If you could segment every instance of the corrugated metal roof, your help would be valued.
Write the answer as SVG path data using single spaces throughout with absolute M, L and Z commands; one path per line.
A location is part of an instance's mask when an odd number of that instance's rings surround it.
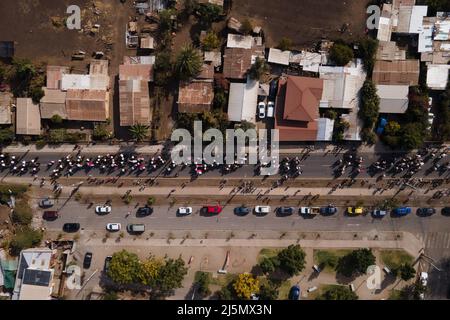
M 418 85 L 419 75 L 420 69 L 419 60 L 415 60 L 411 59 L 412 60 L 388 61 L 376 61 L 373 74 L 373 80 L 375 84 L 398 85 L 407 85 L 411 86 Z
M 270 48 L 269 52 L 268 61 L 269 63 L 273 63 L 288 66 L 290 61 L 291 51 L 284 51 L 274 48 Z
M 11 93 L 7 92 L 0 92 L 0 124 L 10 124 L 12 123 L 11 104 L 13 95 Z
M 16 127 L 16 134 L 21 135 L 41 135 L 41 119 L 39 105 L 34 104 L 31 98 L 17 98 L 16 111 L 16 116 L 17 120 Z
M 70 70 L 68 67 L 62 66 L 47 66 L 46 74 L 47 78 L 47 88 L 52 89 L 61 89 L 61 83 L 63 74 L 69 74 Z
M 378 28 L 377 39 L 381 41 L 389 41 L 391 40 L 392 32 L 391 20 L 389 16 L 389 18 L 384 17 L 380 17 Z
M 223 73 L 225 78 L 242 79 L 246 78 L 247 73 L 250 68 L 252 64 L 252 55 L 253 53 L 251 49 L 233 48 L 225 48 Z
M 230 90 L 228 108 L 228 115 L 229 121 L 236 122 L 246 121 L 254 123 L 256 122 L 256 112 L 258 96 L 259 82 L 248 78 L 246 83 L 230 83 Z
M 409 86 L 405 85 L 377 85 L 378 94 L 380 101 L 380 113 L 395 114 L 402 114 L 406 112 L 408 108 L 409 100 L 408 98 L 409 94 Z
M 62 90 L 66 91 L 70 89 L 76 90 L 86 90 L 90 89 L 91 81 L 90 76 L 88 75 L 68 74 L 64 74 L 62 78 L 62 87 L 61 85 Z
M 107 91 L 101 90 L 68 90 L 66 98 L 66 108 L 69 120 L 86 121 L 105 121 L 109 116 L 109 95 Z
M 191 82 L 180 82 L 178 98 L 178 111 L 184 113 L 199 113 L 210 110 L 214 97 L 214 90 L 212 81 L 203 81 L 195 80 Z
M 150 121 L 150 102 L 148 81 L 136 80 L 120 80 L 119 83 L 120 107 L 120 126 L 132 126 L 136 124 L 149 125 Z
M 93 59 L 90 63 L 90 72 L 89 70 L 90 75 L 101 75 L 108 76 L 108 70 L 109 64 L 108 60 Z

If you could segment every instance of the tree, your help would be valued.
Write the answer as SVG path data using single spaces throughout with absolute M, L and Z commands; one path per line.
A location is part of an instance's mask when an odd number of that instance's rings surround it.
M 163 265 L 162 261 L 151 256 L 140 264 L 140 269 L 138 274 L 138 278 L 140 282 L 144 285 L 149 286 L 153 284 L 157 278 L 161 269 Z
M 416 149 L 422 146 L 424 142 L 425 135 L 422 127 L 416 123 L 408 123 L 406 124 L 405 124 L 402 130 L 400 139 L 402 147 L 403 147 L 408 150 Z
M 278 259 L 280 263 L 280 268 L 287 273 L 292 276 L 297 275 L 305 268 L 305 259 L 306 255 L 299 245 L 290 245 L 289 247 L 280 251 L 278 255 Z
M 331 120 L 336 120 L 338 116 L 336 111 L 331 108 L 329 109 L 327 109 L 325 113 L 325 117 Z
M 202 57 L 200 55 L 197 50 L 190 45 L 187 45 L 181 49 L 177 56 L 175 64 L 175 69 L 178 76 L 180 80 L 186 80 L 190 78 L 195 78 L 201 71 L 203 63 Z
M 240 274 L 235 282 L 234 281 L 233 287 L 238 298 L 248 300 L 250 299 L 252 294 L 257 294 L 259 291 L 259 283 L 258 279 L 253 276 L 254 275 L 247 273 L 243 273 L 245 274 Z
M 172 59 L 171 54 L 169 50 L 163 50 L 157 54 L 155 64 L 155 81 L 156 85 L 161 86 L 163 86 L 167 84 L 172 75 Z
M 372 74 L 375 62 L 375 58 L 378 48 L 379 43 L 378 40 L 368 37 L 363 39 L 359 42 L 359 54 L 360 56 L 363 60 L 365 69 L 370 77 Z
M 139 276 L 141 269 L 141 265 L 138 256 L 125 250 L 121 251 L 113 254 L 107 274 L 110 279 L 116 283 L 122 285 L 128 284 L 132 284 L 138 282 Z
M 332 285 L 334 286 L 329 286 L 320 296 L 315 299 L 317 300 L 357 300 L 358 296 L 347 287 L 338 285 Z
M 204 272 L 200 272 L 197 279 L 196 283 L 198 287 L 198 291 L 197 291 L 202 298 L 204 298 L 210 295 L 211 294 L 211 290 L 209 288 L 211 281 L 211 279 L 209 273 Z
M 17 223 L 21 225 L 29 225 L 31 222 L 33 218 L 33 214 L 31 209 L 28 203 L 24 200 L 19 200 L 21 201 L 17 201 L 13 212 L 12 219 L 14 223 Z
M 277 48 L 280 50 L 284 51 L 288 51 L 292 49 L 293 43 L 291 39 L 286 37 L 283 37 L 278 44 Z
M 264 273 L 266 274 L 274 272 L 280 265 L 280 263 L 277 257 L 265 257 L 259 264 L 259 266 Z
M 400 131 L 401 127 L 399 123 L 395 121 L 391 121 L 389 122 L 388 122 L 385 128 L 385 134 L 388 135 L 394 136 L 398 134 Z
M 95 125 L 93 133 L 93 139 L 95 140 L 104 141 L 110 138 L 111 134 L 107 127 L 108 126 L 103 123 Z
M 45 93 L 41 87 L 33 87 L 31 88 L 30 89 L 30 95 L 32 99 L 33 102 L 37 104 L 39 103 L 41 99 L 45 96 Z
M 223 89 L 216 89 L 215 95 L 214 96 L 214 100 L 213 102 L 214 108 L 222 110 L 227 106 L 227 102 L 228 102 L 227 96 L 224 91 Z
M 66 129 L 60 128 L 62 129 L 53 129 L 49 130 L 48 141 L 51 144 L 60 144 L 64 142 L 66 137 Z
M 218 21 L 221 17 L 222 12 L 222 8 L 219 6 L 214 4 L 206 3 L 204 4 L 199 4 L 196 9 L 196 13 L 199 20 L 199 24 L 204 28 L 209 29 L 209 28 L 212 24 L 214 22 Z
M 149 127 L 141 124 L 135 124 L 134 126 L 130 127 L 129 131 L 133 139 L 139 142 L 143 141 L 148 135 Z
M 396 274 L 400 276 L 400 278 L 404 281 L 408 281 L 414 278 L 416 274 L 416 270 L 414 268 L 411 264 L 406 263 L 404 264 L 403 264 L 396 270 L 395 271 Z
M 209 32 L 208 32 L 204 38 L 203 40 L 202 38 L 201 44 L 204 51 L 211 51 L 211 50 L 219 48 L 220 44 L 221 44 L 220 40 L 218 36 L 215 32 L 211 31 Z
M 117 292 L 113 291 L 108 291 L 103 295 L 102 300 L 108 301 L 117 300 L 118 300 L 118 296 Z
M 187 273 L 187 269 L 184 262 L 181 258 L 175 259 L 177 260 L 171 259 L 166 260 L 164 265 L 160 268 L 159 273 L 155 281 L 154 287 L 155 293 L 160 295 L 165 296 L 171 293 L 176 289 L 181 287 L 184 277 Z
M 338 66 L 344 66 L 348 64 L 352 59 L 353 61 L 354 55 L 353 50 L 348 45 L 340 43 L 335 43 L 331 49 L 330 52 L 330 59 L 335 62 Z
M 56 114 L 51 117 L 51 122 L 54 124 L 61 124 L 63 121 L 62 117 Z
M 357 275 L 366 273 L 368 267 L 375 264 L 376 259 L 371 250 L 372 249 L 359 249 L 354 251 L 340 258 L 336 270 L 337 272 L 347 277 L 351 277 L 356 274 Z
M 270 67 L 269 66 L 263 58 L 257 57 L 254 64 L 251 67 L 249 71 L 249 75 L 251 79 L 256 80 L 261 80 L 262 76 L 270 71 Z
M 42 231 L 34 229 L 28 226 L 23 226 L 18 229 L 16 233 L 12 239 L 10 243 L 10 253 L 14 256 L 18 256 L 22 250 L 28 249 L 40 244 L 42 240 Z
M 368 128 L 363 128 L 361 132 L 361 138 L 365 143 L 369 145 L 373 145 L 375 144 L 377 140 L 377 136 L 376 135 L 373 131 Z
M 242 23 L 240 30 L 244 35 L 248 35 L 252 33 L 253 31 L 253 26 L 251 22 L 247 17 Z
M 3 128 L 1 129 L 0 130 L 0 145 L 6 145 L 11 143 L 15 137 L 15 135 L 12 129 L 10 128 Z
M 271 281 L 268 281 L 268 282 L 262 285 L 259 292 L 259 296 L 260 300 L 266 301 L 271 300 L 277 300 L 279 295 L 279 290 L 278 286 Z
M 379 106 L 380 102 L 375 85 L 371 80 L 366 80 L 364 84 L 362 89 L 361 100 L 361 107 L 359 113 L 359 117 L 363 120 L 364 124 L 364 128 L 368 128 L 368 129 L 372 130 L 378 118 L 379 112 Z

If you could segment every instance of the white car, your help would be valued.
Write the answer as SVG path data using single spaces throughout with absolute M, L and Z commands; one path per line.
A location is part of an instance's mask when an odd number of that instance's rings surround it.
M 272 118 L 274 117 L 275 107 L 275 103 L 271 101 L 269 103 L 268 101 L 267 108 L 267 116 L 268 118 Z
M 258 117 L 261 119 L 265 119 L 266 115 L 266 106 L 265 102 L 260 102 L 258 105 Z
M 429 113 L 428 116 L 428 121 L 430 126 L 432 126 L 434 121 L 435 115 L 433 113 Z
M 99 214 L 107 214 L 111 213 L 112 209 L 111 206 L 97 206 L 95 210 L 96 213 Z
M 429 106 L 429 108 L 431 108 L 433 104 L 433 98 L 431 97 L 430 96 L 428 100 Z
M 178 215 L 183 216 L 187 216 L 192 214 L 193 213 L 193 209 L 190 207 L 180 207 L 178 210 Z
M 311 208 L 307 207 L 301 207 L 300 210 L 300 214 L 303 215 L 310 215 L 312 212 Z
M 255 213 L 258 214 L 266 214 L 270 213 L 271 209 L 270 206 L 256 206 L 255 209 Z
M 121 230 L 121 224 L 119 223 L 108 223 L 106 227 L 107 231 L 113 232 L 117 232 Z
M 428 273 L 426 272 L 422 272 L 420 276 L 420 279 L 422 286 L 426 287 L 428 282 Z

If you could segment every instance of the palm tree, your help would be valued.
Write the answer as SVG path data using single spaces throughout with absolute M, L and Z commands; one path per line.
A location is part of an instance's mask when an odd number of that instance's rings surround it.
M 192 77 L 196 77 L 201 71 L 202 65 L 203 64 L 202 59 L 200 55 L 196 49 L 190 45 L 186 45 L 188 46 L 184 46 L 178 54 L 175 65 L 175 69 L 178 75 L 181 80 L 186 80 Z
M 129 129 L 129 131 L 133 139 L 138 141 L 139 142 L 144 140 L 148 135 L 148 133 L 149 127 L 141 124 L 136 124 Z

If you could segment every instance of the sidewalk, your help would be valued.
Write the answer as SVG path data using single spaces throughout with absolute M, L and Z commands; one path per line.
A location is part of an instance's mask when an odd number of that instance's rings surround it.
M 136 146 L 132 144 L 112 145 L 99 144 L 97 145 L 91 145 L 87 146 L 81 145 L 81 153 L 88 154 L 114 154 L 122 152 L 135 152 L 139 154 L 148 155 L 153 155 L 161 152 L 163 145 L 141 146 Z M 38 149 L 35 145 L 30 145 L 26 146 L 22 145 L 9 146 L 3 149 L 3 153 L 11 153 L 15 154 L 20 153 L 24 153 L 61 154 L 69 154 L 79 150 L 74 150 L 74 145 L 69 145 L 65 144 L 60 146 L 46 146 L 42 148 Z

